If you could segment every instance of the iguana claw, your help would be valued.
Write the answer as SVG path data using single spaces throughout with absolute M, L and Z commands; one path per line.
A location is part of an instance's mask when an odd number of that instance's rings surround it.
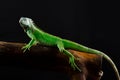
M 30 50 L 30 46 L 28 45 L 26 45 L 21 48 L 23 51 L 23 53 L 27 51 L 28 50 Z

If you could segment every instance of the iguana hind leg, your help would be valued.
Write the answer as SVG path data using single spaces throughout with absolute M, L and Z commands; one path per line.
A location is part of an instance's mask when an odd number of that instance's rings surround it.
M 76 69 L 80 71 L 81 73 L 81 69 L 76 65 L 75 61 L 75 57 L 68 51 L 64 49 L 63 52 L 64 54 L 65 52 L 65 56 L 66 54 L 69 58 L 69 62 L 71 66 L 74 70 Z
M 68 51 L 64 49 L 64 46 L 62 42 L 58 42 L 57 45 L 57 46 L 59 50 L 59 51 L 63 53 L 69 57 L 69 63 L 74 70 L 77 69 L 81 72 L 81 68 L 80 70 L 79 68 L 76 64 L 75 61 L 75 57 Z

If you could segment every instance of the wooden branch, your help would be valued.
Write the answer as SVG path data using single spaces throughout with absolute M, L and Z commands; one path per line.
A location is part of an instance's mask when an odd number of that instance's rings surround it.
M 7 42 L 2 42 L 1 40 L 0 45 L 0 55 L 8 55 L 12 56 L 14 55 L 21 56 L 21 58 L 24 56 L 28 56 L 23 60 L 25 61 L 31 65 L 32 66 L 37 66 L 42 70 L 55 71 L 64 73 L 69 75 L 67 76 L 70 76 L 70 79 L 73 80 L 100 80 L 103 73 L 101 69 L 101 64 L 102 60 L 101 62 L 102 57 L 98 55 L 85 53 L 86 52 L 81 52 L 73 50 L 67 49 L 75 56 L 76 60 L 75 61 L 76 63 L 82 71 L 83 72 L 80 72 L 77 70 L 74 71 L 69 64 L 68 57 L 58 51 L 58 49 L 54 47 L 50 47 L 39 45 L 38 45 L 31 47 L 30 51 L 28 51 L 24 53 L 23 52 L 21 49 L 21 47 L 25 45 L 25 43 L 21 43 Z M 29 57 L 31 58 L 28 58 Z

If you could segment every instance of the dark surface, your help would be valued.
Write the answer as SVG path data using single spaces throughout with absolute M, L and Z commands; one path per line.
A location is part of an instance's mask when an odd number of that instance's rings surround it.
M 30 40 L 29 39 L 23 31 L 18 22 L 20 17 L 23 16 L 29 17 L 33 19 L 36 23 L 36 24 L 41 26 L 40 28 L 49 33 L 59 36 L 63 38 L 69 39 L 76 42 L 81 43 L 85 45 L 102 51 L 109 55 L 113 60 L 117 66 L 120 71 L 120 56 L 119 52 L 120 46 L 120 40 L 119 36 L 120 32 L 119 25 L 120 27 L 119 20 L 120 16 L 119 15 L 119 11 L 118 2 L 116 1 L 98 1 L 78 0 L 62 0 L 58 1 L 54 0 L 40 0 L 36 1 L 28 0 L 1 0 L 0 3 L 0 40 L 2 41 L 23 42 L 27 42 Z M 113 80 L 114 76 L 113 70 L 112 69 L 105 60 L 103 64 L 104 75 L 102 80 Z M 0 64 L 0 68 L 4 71 L 0 73 L 2 74 L 3 73 L 7 74 L 10 70 L 16 71 L 16 73 L 15 73 L 11 71 L 11 74 L 16 75 L 20 73 L 20 72 L 16 70 L 21 70 L 21 75 L 22 73 L 21 66 L 20 68 L 14 67 L 16 66 L 11 66 L 6 63 L 7 64 Z M 26 74 L 27 77 L 30 74 Z
M 17 73 L 17 79 L 18 79 L 21 77 L 19 77 L 20 75 L 23 76 L 20 78 L 22 79 L 28 79 L 32 77 L 34 77 L 31 79 L 34 79 L 36 74 L 39 74 L 37 75 L 42 76 L 38 78 L 44 79 L 44 77 L 51 80 L 53 77 L 53 80 L 59 78 L 60 79 L 60 80 L 65 78 L 65 74 L 66 76 L 66 80 L 68 75 L 69 77 L 69 79 L 72 80 L 87 80 L 85 79 L 94 80 L 100 80 L 101 76 L 103 75 L 103 71 L 101 69 L 101 63 L 102 59 L 100 55 L 90 54 L 83 52 L 81 52 L 73 50 L 68 50 L 78 59 L 75 59 L 75 62 L 77 65 L 82 71 L 81 73 L 77 70 L 73 70 L 69 64 L 68 57 L 59 52 L 57 48 L 53 47 L 50 47 L 46 46 L 46 47 L 41 45 L 37 45 L 33 47 L 31 47 L 31 50 L 24 53 L 23 53 L 21 49 L 24 44 L 25 43 L 18 43 L 4 42 L 0 42 L 0 54 L 1 52 L 0 61 L 1 61 L 0 63 L 4 65 L 5 64 L 13 65 L 13 68 L 16 64 L 16 68 L 20 68 L 21 66 L 21 69 L 24 68 L 24 73 L 21 72 L 19 74 L 20 74 L 19 76 Z M 11 71 L 6 74 L 3 73 L 2 75 L 7 75 L 11 76 L 6 78 L 11 78 L 16 77 L 15 75 L 11 75 L 10 73 Z M 27 69 L 29 71 L 28 74 L 33 73 L 29 76 L 31 77 L 24 77 L 26 72 Z M 35 70 L 36 73 L 36 71 L 39 73 L 37 73 L 34 75 L 33 76 Z M 4 72 L 4 70 L 2 67 L 1 71 Z M 62 74 L 61 77 L 61 78 L 58 77 L 60 77 L 59 74 Z M 46 75 L 44 74 L 45 72 L 47 74 Z M 64 77 L 62 77 L 62 75 L 64 75 Z M 48 73 L 49 73 L 48 76 L 47 73 Z M 48 77 L 48 78 L 45 77 L 49 76 Z M 52 74 L 54 73 L 55 75 Z M 13 71 L 14 73 L 14 70 Z

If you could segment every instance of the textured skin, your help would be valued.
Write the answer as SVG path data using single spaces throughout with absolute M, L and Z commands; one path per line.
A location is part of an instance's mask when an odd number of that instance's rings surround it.
M 63 39 L 59 37 L 49 34 L 43 31 L 36 26 L 32 20 L 32 19 L 24 17 L 22 17 L 19 21 L 20 24 L 24 30 L 31 39 L 31 40 L 27 45 L 22 48 L 23 50 L 24 48 L 24 53 L 27 49 L 29 50 L 31 46 L 37 44 L 37 43 L 48 46 L 53 46 L 58 47 L 59 51 L 63 53 L 67 56 L 69 57 L 69 62 L 71 66 L 74 70 L 76 69 L 80 71 L 82 70 L 80 69 L 79 69 L 74 60 L 75 60 L 74 56 L 68 51 L 66 50 L 67 48 L 76 50 L 89 53 L 91 54 L 95 54 L 102 55 L 112 66 L 115 71 L 115 73 L 117 77 L 118 80 L 120 80 L 119 75 L 119 73 L 114 63 L 109 57 L 110 56 L 108 56 L 102 52 L 98 51 L 99 50 L 92 49 L 82 45 L 69 40 Z

